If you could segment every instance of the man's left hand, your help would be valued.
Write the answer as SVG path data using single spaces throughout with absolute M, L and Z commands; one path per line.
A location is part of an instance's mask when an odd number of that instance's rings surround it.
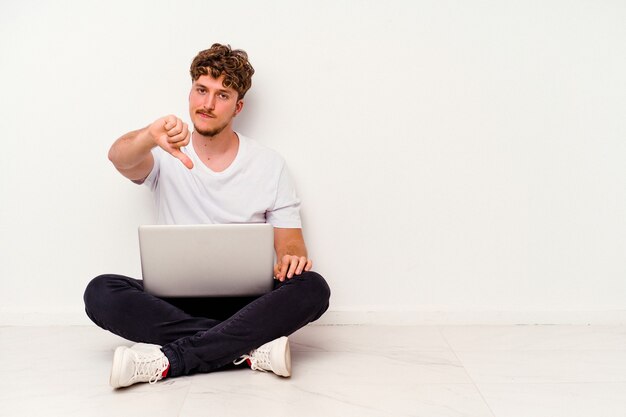
M 304 256 L 299 257 L 294 255 L 284 255 L 278 263 L 274 267 L 274 274 L 277 279 L 282 282 L 286 279 L 291 279 L 294 275 L 300 275 L 304 271 L 309 271 L 312 267 L 312 260 Z

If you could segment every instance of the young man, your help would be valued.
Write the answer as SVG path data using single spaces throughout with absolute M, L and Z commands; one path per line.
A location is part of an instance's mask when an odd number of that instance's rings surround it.
M 299 202 L 284 162 L 278 154 L 233 130 L 233 119 L 244 109 L 243 97 L 250 87 L 254 71 L 243 50 L 233 50 L 227 45 L 214 44 L 210 49 L 200 52 L 191 64 L 192 87 L 189 96 L 189 113 L 194 128 L 192 134 L 181 119 L 172 115 L 161 118 L 144 128 L 124 135 L 111 146 L 109 158 L 120 173 L 136 183 L 148 185 L 154 193 L 158 211 L 158 222 L 164 224 L 249 223 L 268 222 L 274 226 L 274 244 L 278 262 L 274 267 L 275 281 L 274 290 L 260 297 L 210 298 L 158 298 L 143 291 L 142 281 L 119 275 L 102 275 L 93 279 L 86 288 L 84 298 L 87 314 L 97 325 L 129 340 L 140 342 L 130 347 L 117 347 L 114 356 L 110 382 L 115 388 L 200 372 L 209 372 L 245 362 L 253 369 L 272 372 L 287 377 L 291 374 L 290 352 L 287 336 L 322 315 L 328 307 L 330 291 L 324 279 L 313 271 L 302 234 L 299 212 Z

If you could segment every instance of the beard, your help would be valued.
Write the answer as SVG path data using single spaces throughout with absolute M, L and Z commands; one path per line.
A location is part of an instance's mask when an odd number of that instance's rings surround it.
M 195 131 L 199 133 L 200 135 L 211 138 L 217 135 L 223 131 L 229 124 L 232 118 L 231 119 L 224 121 L 224 123 L 212 129 L 202 129 L 197 126 L 196 123 L 193 123 Z
M 207 137 L 213 137 L 217 135 L 223 131 L 228 125 L 228 122 L 222 125 L 217 127 L 213 129 L 200 129 L 194 122 L 194 130 L 200 134 L 201 135 Z

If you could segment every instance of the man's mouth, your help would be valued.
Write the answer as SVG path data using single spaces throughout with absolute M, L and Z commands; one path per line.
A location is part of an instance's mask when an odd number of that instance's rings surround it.
M 197 115 L 198 114 L 203 117 L 208 118 L 215 118 L 216 116 L 210 113 L 203 112 L 201 111 L 197 111 Z

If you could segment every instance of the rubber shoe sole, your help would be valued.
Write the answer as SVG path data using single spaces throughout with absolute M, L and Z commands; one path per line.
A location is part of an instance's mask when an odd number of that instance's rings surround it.
M 126 358 L 129 348 L 121 346 L 116 349 L 114 355 L 113 364 L 111 369 L 110 380 L 110 385 L 114 388 L 120 388 L 126 386 L 121 384 L 122 372 Z
M 291 377 L 291 360 L 290 347 L 289 342 L 287 337 L 282 337 L 275 341 L 276 345 L 272 347 L 271 353 L 271 357 L 272 371 L 276 374 L 285 377 Z

